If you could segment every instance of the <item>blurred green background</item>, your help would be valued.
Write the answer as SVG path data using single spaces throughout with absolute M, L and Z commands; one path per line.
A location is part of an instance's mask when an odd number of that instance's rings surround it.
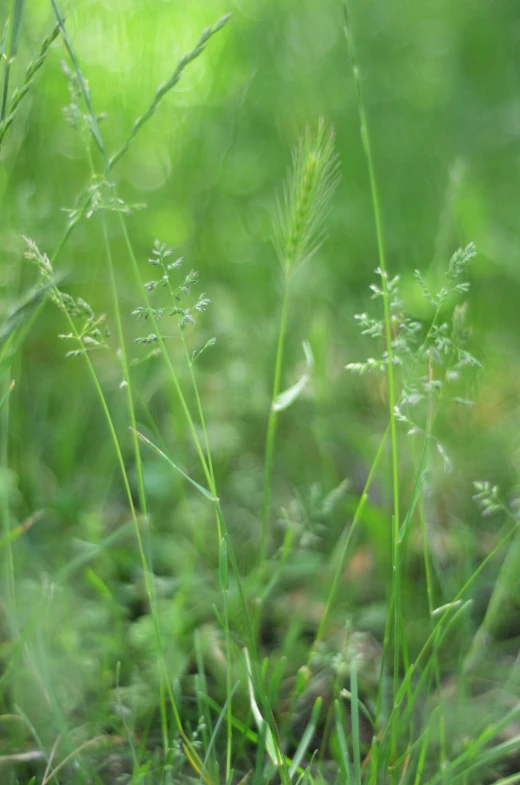
M 312 384 L 281 420 L 276 452 L 273 549 L 283 536 L 283 515 L 302 527 L 318 525 L 317 545 L 292 566 L 285 588 L 296 605 L 298 588 L 319 580 L 319 570 L 349 518 L 387 421 L 384 385 L 375 377 L 349 377 L 344 366 L 375 352 L 372 343 L 358 335 L 353 315 L 371 307 L 368 288 L 378 263 L 368 177 L 360 139 L 355 92 L 343 34 L 343 10 L 338 0 L 105 0 L 79 0 L 64 7 L 67 28 L 86 76 L 108 150 L 114 152 L 127 137 L 134 119 L 148 107 L 157 85 L 169 78 L 180 56 L 193 47 L 203 29 L 230 11 L 233 18 L 189 68 L 114 171 L 120 196 L 128 203 L 146 203 L 129 218 L 129 231 L 146 280 L 147 262 L 155 238 L 171 246 L 188 269 L 195 268 L 213 305 L 187 340 L 194 349 L 215 335 L 218 343 L 197 364 L 220 491 L 244 574 L 258 548 L 264 443 L 283 284 L 272 242 L 272 216 L 294 147 L 307 124 L 315 128 L 320 117 L 334 126 L 342 176 L 327 223 L 327 242 L 295 277 L 283 384 L 294 382 L 303 363 L 302 340 L 309 340 L 317 363 Z M 473 479 L 491 479 L 513 496 L 520 462 L 519 393 L 520 373 L 518 199 L 520 132 L 520 12 L 515 1 L 352 0 L 351 14 L 372 139 L 390 273 L 402 277 L 402 291 L 412 316 L 426 319 L 430 310 L 412 276 L 416 267 L 438 282 L 454 249 L 473 241 L 479 251 L 470 275 L 469 320 L 473 327 L 472 350 L 482 362 L 471 411 L 455 412 L 438 425 L 455 470 L 435 477 L 435 522 L 440 557 L 463 573 L 483 555 L 494 523 L 481 520 L 471 501 Z M 14 523 L 44 508 L 43 518 L 14 546 L 18 620 L 22 627 L 42 605 L 51 620 L 39 644 L 49 682 L 62 684 L 66 711 L 81 713 L 112 688 L 115 662 L 122 658 L 128 684 L 153 678 L 146 670 L 151 638 L 138 557 L 130 529 L 98 554 L 94 546 L 129 521 L 113 448 L 91 379 L 81 358 L 65 359 L 62 316 L 47 304 L 11 363 L 10 377 L 18 383 L 10 399 L 7 467 L 2 467 L 2 498 Z M 76 198 L 89 182 L 89 169 L 79 137 L 62 118 L 70 95 L 59 63 L 67 55 L 59 38 L 6 138 L 0 156 L 0 314 L 7 311 L 37 279 L 24 255 L 24 234 L 50 255 L 58 245 Z M 164 603 L 165 627 L 172 636 L 171 667 L 181 677 L 190 658 L 192 629 L 212 620 L 218 546 L 211 509 L 150 453 L 143 456 L 151 513 L 151 547 Z M 64 288 L 106 314 L 114 350 L 118 343 L 100 223 L 96 215 L 78 226 L 55 264 Z M 367 518 L 367 542 L 383 572 L 368 567 L 346 585 L 338 611 L 355 610 L 359 624 L 380 635 L 388 554 L 387 480 L 381 472 Z M 135 387 L 153 415 L 169 455 L 199 480 L 197 459 L 164 367 L 157 359 L 134 368 Z M 115 218 L 108 219 L 130 358 L 147 353 L 132 340 L 145 332 L 129 315 L 142 302 Z M 15 86 L 55 22 L 48 2 L 27 0 L 19 52 L 12 72 Z M 131 466 L 132 457 L 121 371 L 111 353 L 97 353 L 93 358 Z M 322 529 L 319 511 L 323 498 L 347 478 L 350 492 Z M 172 344 L 172 356 L 187 386 L 180 349 Z M 494 575 L 486 573 L 476 596 L 485 598 Z M 151 423 L 137 400 L 139 423 L 144 431 Z M 510 635 L 519 634 L 518 615 L 512 614 Z

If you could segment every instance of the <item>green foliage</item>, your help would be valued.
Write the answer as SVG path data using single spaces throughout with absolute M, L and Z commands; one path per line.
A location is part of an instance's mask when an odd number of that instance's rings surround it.
M 434 25 L 422 5 L 353 2 L 346 38 L 354 73 L 349 73 L 337 5 L 331 1 L 158 4 L 82 4 L 66 9 L 51 0 L 57 25 L 50 33 L 46 7 L 10 0 L 2 55 L 0 222 L 3 256 L 0 280 L 0 780 L 4 783 L 136 785 L 306 783 L 449 785 L 516 782 L 518 766 L 518 494 L 516 182 L 515 18 L 506 4 L 438 7 Z M 275 207 L 275 251 L 283 273 L 280 305 L 269 215 Z M 77 362 L 65 362 L 55 336 L 65 340 Z M 143 277 L 140 261 L 148 258 L 152 273 Z

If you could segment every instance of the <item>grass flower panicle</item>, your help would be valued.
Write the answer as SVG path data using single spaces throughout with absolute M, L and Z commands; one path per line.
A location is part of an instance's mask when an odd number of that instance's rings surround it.
M 69 319 L 79 318 L 84 320 L 81 328 L 66 334 L 60 334 L 58 338 L 79 343 L 79 348 L 73 349 L 66 353 L 66 357 L 77 357 L 97 349 L 107 349 L 110 332 L 105 324 L 106 318 L 105 313 L 97 317 L 90 305 L 83 299 L 79 297 L 75 298 L 69 294 L 60 290 L 55 283 L 54 271 L 48 256 L 40 251 L 35 242 L 29 238 L 25 238 L 27 246 L 25 257 L 34 263 L 38 268 L 42 277 L 42 284 L 47 293 L 47 297 L 62 311 L 66 314 Z
M 153 308 L 149 306 L 139 306 L 132 311 L 132 315 L 139 319 L 149 319 L 159 321 L 167 310 L 169 315 L 178 317 L 179 328 L 182 333 L 188 326 L 197 324 L 194 313 L 201 314 L 206 311 L 212 301 L 202 292 L 191 307 L 181 307 L 176 304 L 191 296 L 192 287 L 198 283 L 199 277 L 198 271 L 192 270 L 186 275 L 181 283 L 176 285 L 172 284 L 170 275 L 172 271 L 181 269 L 183 261 L 182 257 L 172 262 L 167 261 L 172 254 L 172 249 L 156 240 L 148 264 L 160 268 L 162 272 L 161 278 L 144 283 L 144 287 L 149 293 L 158 288 L 167 289 L 170 298 L 174 305 L 173 309 L 169 310 L 164 307 L 160 308 Z M 135 343 L 148 344 L 159 342 L 158 336 L 153 334 L 135 339 Z M 192 362 L 204 351 L 215 344 L 216 339 L 212 338 L 199 350 L 193 353 Z

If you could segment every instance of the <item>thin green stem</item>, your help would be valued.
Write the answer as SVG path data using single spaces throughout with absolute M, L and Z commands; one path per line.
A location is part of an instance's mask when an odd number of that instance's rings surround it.
M 193 369 L 193 364 L 190 358 L 183 332 L 181 330 L 181 338 L 188 367 L 191 381 L 197 405 L 197 408 L 202 429 L 208 468 L 209 471 L 210 489 L 213 495 L 217 498 L 217 490 L 209 441 L 204 413 L 197 381 Z M 217 533 L 220 542 L 222 538 L 222 533 L 218 513 L 216 513 Z
M 109 236 L 105 216 L 101 212 L 101 224 L 114 307 L 119 344 L 120 357 L 124 378 L 124 383 L 127 399 L 127 403 L 131 425 L 134 451 L 138 481 L 138 489 L 141 511 L 144 516 L 147 526 L 147 506 L 142 465 L 139 442 L 136 432 L 136 423 L 135 410 L 131 385 L 131 380 L 128 365 L 126 347 L 119 300 L 117 284 Z M 87 137 L 86 146 L 91 175 L 95 177 L 95 167 Z M 104 146 L 101 144 L 105 159 Z M 93 111 L 89 103 L 89 112 Z
M 348 26 L 347 7 L 347 0 L 345 0 L 345 9 L 346 19 L 345 32 L 348 50 L 355 82 L 362 143 L 367 163 L 375 225 L 383 299 L 385 334 L 387 361 L 388 399 L 390 420 L 393 486 L 392 553 L 392 592 L 394 596 L 394 633 L 393 638 L 394 654 L 393 677 L 393 693 L 395 698 L 399 685 L 400 641 L 401 633 L 400 584 L 399 511 L 399 476 L 397 431 L 395 413 L 395 386 L 393 362 L 392 323 L 389 298 L 388 281 L 379 194 L 362 89 L 351 31 Z M 396 737 L 395 732 L 392 741 L 392 750 L 395 755 Z
M 10 0 L 8 26 L 7 34 L 6 51 L 3 56 L 4 62 L 4 76 L 0 114 L 0 122 L 4 122 L 6 115 L 11 66 L 12 62 L 14 37 L 15 13 L 15 5 L 17 0 Z
M 206 452 L 207 466 L 209 471 L 209 475 L 214 485 L 209 488 L 216 497 L 216 490 L 211 453 L 207 431 L 203 409 L 196 379 L 193 370 L 193 364 L 189 354 L 183 330 L 180 330 L 181 339 L 192 386 L 196 400 L 199 417 L 203 433 L 204 443 Z M 166 267 L 162 264 L 163 271 L 166 279 L 168 289 L 174 306 L 176 305 L 175 294 L 172 287 Z M 220 525 L 217 517 L 219 544 L 221 539 Z M 142 279 L 139 275 L 139 282 L 142 287 Z M 154 326 L 158 326 L 156 321 L 154 321 Z
M 231 642 L 227 590 L 222 589 L 224 617 L 224 626 L 226 653 L 226 692 L 229 699 L 226 713 L 227 725 L 226 764 L 225 782 L 228 783 L 231 769 L 232 740 L 233 738 L 232 721 L 233 717 L 232 712 L 232 701 L 231 703 L 232 687 L 231 658 Z
M 187 752 L 192 764 L 200 771 L 202 764 L 199 757 L 184 730 L 171 685 L 163 650 L 161 635 L 152 595 L 150 593 L 151 607 L 155 634 L 162 674 L 166 687 L 167 694 L 171 704 L 175 722 L 186 747 Z M 214 494 L 214 489 L 211 485 L 211 480 L 190 413 L 172 364 L 160 334 L 156 320 L 154 326 L 157 331 L 160 346 L 165 357 L 177 391 L 192 433 L 206 478 Z M 133 248 L 122 213 L 118 213 L 125 242 L 138 281 L 142 286 L 142 280 Z M 205 781 L 209 775 L 204 774 Z M 112 184 L 113 189 L 115 194 L 115 188 Z
M 5 570 L 5 595 L 8 600 L 8 608 L 10 616 L 15 620 L 15 593 L 14 560 L 12 544 L 9 536 L 11 532 L 11 512 L 9 494 L 9 482 L 7 474 L 9 467 L 9 453 L 10 409 L 9 394 L 6 393 L 5 401 L 0 414 L 1 435 L 0 440 L 0 467 L 4 473 L 4 480 L 0 489 L 0 498 L 2 521 L 2 532 L 6 543 Z M 12 384 L 9 380 L 8 387 Z
M 433 582 L 429 549 L 429 541 L 424 510 L 424 501 L 421 493 L 419 500 L 419 513 L 423 547 L 423 557 L 425 568 L 429 615 L 433 626 L 433 612 L 435 607 Z M 433 654 L 434 674 L 439 705 L 441 709 L 439 716 L 440 743 L 439 748 L 439 767 L 443 770 L 447 757 L 446 734 L 443 707 L 443 699 L 441 687 L 441 676 L 438 655 L 439 642 L 436 637 L 433 644 L 434 650 Z M 428 369 L 429 386 L 426 431 L 425 439 L 430 447 L 434 416 L 433 390 L 432 386 L 433 376 L 433 365 L 430 357 Z M 428 339 L 432 332 L 440 311 L 440 305 L 436 311 L 423 345 L 427 347 Z
M 349 529 L 343 536 L 343 540 L 337 560 L 336 567 L 331 585 L 329 591 L 325 608 L 308 659 L 308 665 L 309 665 L 318 644 L 323 638 L 326 627 L 332 606 L 335 599 L 341 578 L 344 573 L 345 566 L 349 549 L 361 520 L 370 489 L 382 456 L 386 439 L 390 430 L 390 425 L 389 423 L 381 440 L 355 511 L 353 519 Z
M 267 555 L 267 551 L 270 516 L 274 454 L 278 417 L 278 413 L 274 406 L 276 400 L 280 392 L 285 342 L 287 326 L 290 282 L 290 278 L 286 274 L 284 293 L 278 338 L 270 413 L 268 421 L 265 452 L 263 501 L 262 512 L 259 563 L 263 564 Z
M 132 429 L 134 453 L 136 462 L 139 498 L 142 512 L 146 519 L 148 513 L 141 456 L 140 451 L 139 440 L 136 434 L 137 427 L 133 397 L 125 343 L 125 339 L 118 296 L 113 260 L 106 222 L 104 216 L 101 216 L 101 223 L 110 280 L 113 297 L 113 301 L 118 337 L 121 363 L 123 371 L 128 410 Z
M 213 493 L 211 474 L 195 427 L 193 419 L 170 356 L 163 340 L 157 320 L 152 312 L 150 316 L 151 322 L 158 337 L 158 343 L 168 369 L 184 415 L 190 431 L 206 480 Z M 121 229 L 136 280 L 140 287 L 143 289 L 143 281 L 135 254 L 129 235 L 124 216 L 119 212 L 119 217 Z M 144 297 L 147 307 L 150 308 L 150 301 L 144 288 Z

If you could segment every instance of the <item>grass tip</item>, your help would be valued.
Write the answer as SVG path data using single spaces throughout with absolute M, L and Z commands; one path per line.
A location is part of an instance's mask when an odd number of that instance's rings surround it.
M 437 616 L 446 611 L 450 609 L 454 609 L 460 607 L 462 604 L 462 599 L 449 603 L 440 606 L 432 611 L 431 614 L 433 617 Z
M 214 31 L 217 31 L 224 27 L 232 17 L 232 13 L 230 12 L 226 14 L 214 25 Z

